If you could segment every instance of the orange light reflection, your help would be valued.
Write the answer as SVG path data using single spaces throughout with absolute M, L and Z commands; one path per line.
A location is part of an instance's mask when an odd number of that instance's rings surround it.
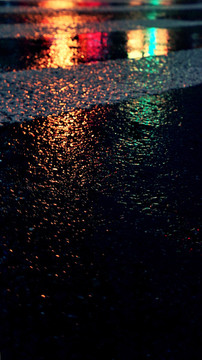
M 73 7 L 75 5 L 75 1 L 67 0 L 58 0 L 56 1 L 50 0 L 39 1 L 39 7 L 45 8 L 60 9 L 64 9 L 68 7 Z
M 54 39 L 50 39 L 51 43 L 49 50 L 48 55 L 46 66 L 47 67 L 51 67 L 55 68 L 60 67 L 65 68 L 68 66 L 74 65 L 75 64 L 74 59 L 74 51 L 76 51 L 74 48 L 74 43 L 73 39 L 69 36 L 68 36 L 66 32 L 60 31 L 59 31 Z
M 74 58 L 75 48 L 77 44 L 74 39 L 73 33 L 66 31 L 67 27 L 71 27 L 74 23 L 80 23 L 81 21 L 78 17 L 75 18 L 70 15 L 63 15 L 65 16 L 51 17 L 51 24 L 57 29 L 53 35 L 47 36 L 45 37 L 46 41 L 50 44 L 48 51 L 48 55 L 46 61 L 42 58 L 39 59 L 38 65 L 40 65 L 43 67 L 60 67 L 64 68 L 74 64 Z M 50 20 L 48 17 L 43 19 L 43 24 L 50 24 Z

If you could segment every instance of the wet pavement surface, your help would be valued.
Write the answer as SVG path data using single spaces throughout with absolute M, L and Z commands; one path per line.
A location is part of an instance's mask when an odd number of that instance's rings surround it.
M 145 360 L 201 360 L 201 302 L 202 298 L 201 285 L 202 263 L 200 228 L 201 222 L 201 97 L 202 90 L 201 65 L 201 29 L 199 13 L 187 9 L 193 5 L 200 8 L 201 2 L 151 2 L 117 1 L 112 3 L 57 1 L 0 1 L 0 100 L 0 126 L 1 222 L 0 260 L 1 295 L 0 330 L 0 356 L 2 360 L 46 360 L 50 359 L 71 360 L 76 359 Z M 142 9 L 152 5 L 162 15 L 168 28 L 159 25 L 157 15 L 150 19 L 146 16 L 152 11 Z M 141 19 L 155 22 L 131 28 L 131 19 Z M 47 37 L 40 28 L 43 18 L 46 24 Z M 195 25 L 178 23 L 177 12 L 181 21 L 193 21 Z M 40 30 L 33 39 L 30 35 L 37 25 Z M 54 25 L 51 16 L 55 10 L 57 15 Z M 26 22 L 29 28 L 17 27 Z M 175 10 L 175 6 L 182 6 L 183 10 Z M 177 26 L 167 22 L 171 18 Z M 97 31 L 100 24 L 105 31 Z M 10 27 L 5 29 L 6 19 Z
M 150 28 L 146 30 L 136 30 L 109 32 L 100 32 L 81 34 L 69 37 L 66 41 L 66 46 L 68 46 L 68 51 L 63 51 L 62 57 L 57 55 L 58 43 L 50 40 L 50 38 L 42 37 L 35 39 L 28 39 L 24 38 L 16 39 L 4 39 L 0 40 L 0 72 L 5 71 L 29 69 L 37 69 L 51 67 L 61 67 L 65 68 L 71 65 L 101 61 L 121 59 L 134 59 L 144 57 L 151 55 L 166 55 L 171 51 L 202 48 L 202 26 L 200 27 L 193 27 L 191 29 L 170 29 Z M 154 37 L 156 40 L 155 48 L 149 47 L 148 44 L 150 37 Z M 87 47 L 90 41 L 91 47 Z

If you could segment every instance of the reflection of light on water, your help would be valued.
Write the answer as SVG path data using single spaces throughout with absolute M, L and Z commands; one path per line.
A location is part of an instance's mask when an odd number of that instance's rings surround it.
M 70 15 L 65 15 L 51 18 L 51 24 L 56 30 L 53 34 L 45 37 L 46 40 L 49 45 L 45 62 L 43 57 L 38 60 L 38 65 L 42 66 L 51 67 L 60 67 L 64 68 L 68 66 L 77 64 L 80 62 L 84 62 L 102 60 L 104 56 L 107 51 L 108 43 L 107 45 L 108 34 L 99 32 L 93 33 L 83 33 L 76 36 L 75 37 L 76 33 L 71 31 L 67 32 L 67 28 L 71 28 L 75 22 L 77 24 L 83 23 L 83 19 L 78 16 L 73 17 Z M 43 24 L 50 24 L 50 18 L 43 18 Z
M 149 28 L 150 29 L 137 30 L 133 30 L 128 32 L 128 40 L 127 44 L 128 50 L 128 58 L 132 59 L 136 58 L 140 58 L 144 56 L 167 55 L 168 51 L 168 46 L 169 34 L 167 29 Z
M 46 39 L 50 44 L 48 51 L 48 55 L 45 64 L 43 64 L 43 59 L 41 59 L 41 65 L 48 67 L 61 67 L 63 68 L 83 62 L 96 61 L 103 60 L 104 56 L 108 52 L 107 48 L 108 44 L 107 45 L 108 34 L 99 32 L 95 33 L 80 34 L 80 35 L 74 37 L 62 31 L 58 31 L 53 39 L 48 37 Z M 39 59 L 38 66 L 40 63 Z
M 107 45 L 108 33 L 107 33 L 95 32 L 97 33 L 92 33 L 82 34 L 78 35 L 78 40 L 80 48 L 80 54 L 79 58 L 82 62 L 82 58 L 85 61 L 95 61 L 102 60 L 102 59 L 107 51 Z
M 143 56 L 145 45 L 145 37 L 144 30 L 132 30 L 128 32 L 128 39 L 127 43 L 128 51 L 128 58 L 139 58 Z
M 90 7 L 95 7 L 104 6 L 102 5 L 106 6 L 107 4 L 103 2 L 91 1 L 82 1 L 78 3 L 79 6 Z
M 149 28 L 149 29 L 129 31 L 128 34 L 128 58 L 139 58 L 145 56 L 163 55 L 167 55 L 168 51 L 168 45 L 169 35 L 168 30 L 164 29 L 153 28 Z M 172 0 L 149 0 L 149 5 L 153 5 L 155 11 L 155 6 L 161 5 L 167 3 L 172 3 Z M 148 19 L 152 20 L 156 18 L 156 12 L 154 11 L 149 14 Z
M 126 35 L 124 33 L 125 42 L 117 45 L 117 41 L 114 33 L 100 32 L 85 32 L 77 35 L 75 29 L 77 25 L 96 21 L 94 17 L 75 14 L 70 14 L 51 17 L 44 17 L 42 21 L 43 25 L 49 25 L 53 26 L 54 30 L 50 35 L 44 36 L 47 43 L 46 49 L 41 52 L 39 57 L 35 61 L 33 65 L 41 68 L 46 67 L 51 67 L 55 68 L 60 67 L 65 68 L 69 66 L 78 64 L 82 62 L 99 61 L 106 60 L 111 58 L 126 57 L 130 59 L 139 58 L 146 56 L 165 55 L 168 53 L 168 43 L 169 37 L 168 30 L 164 29 L 151 28 L 145 29 L 139 29 L 128 31 Z M 47 1 L 41 1 L 39 5 L 46 7 L 54 6 L 60 8 L 64 7 L 64 4 L 68 5 L 72 5 L 73 1 Z M 85 3 L 81 1 L 76 4 L 81 5 Z M 155 11 L 150 15 L 155 18 Z M 115 45 L 116 43 L 116 54 L 114 54 Z M 101 2 L 97 2 L 97 5 L 101 6 Z M 122 34 L 119 34 L 119 39 L 121 39 Z M 90 7 L 92 2 L 88 2 Z
M 93 33 L 83 33 L 76 36 L 74 32 L 67 32 L 67 28 L 71 28 L 71 27 L 75 21 L 77 24 L 82 23 L 82 19 L 78 16 L 74 17 L 66 15 L 62 16 L 58 16 L 51 18 L 52 24 L 57 30 L 51 35 L 45 37 L 47 42 L 49 46 L 46 56 L 45 63 L 43 58 L 39 58 L 38 63 L 41 67 L 60 67 L 64 68 L 68 66 L 77 64 L 81 62 L 95 61 L 103 59 L 104 55 L 107 51 L 108 43 L 107 45 L 108 34 L 99 32 Z M 50 23 L 49 18 L 43 19 L 43 24 Z
M 163 2 L 160 0 L 150 0 L 149 3 L 150 4 L 156 6 L 161 4 Z
M 63 67 L 69 66 L 75 64 L 73 59 L 75 50 L 75 42 L 73 39 L 73 33 L 68 33 L 66 30 L 67 27 L 71 27 L 74 21 L 80 21 L 77 18 L 73 19 L 72 16 L 65 15 L 63 16 L 55 17 L 51 18 L 51 23 L 57 30 L 51 35 L 46 37 L 47 42 L 50 44 L 45 64 L 43 64 L 44 60 L 42 57 L 41 61 L 39 58 L 39 63 L 41 62 L 44 66 L 49 67 Z M 49 23 L 49 18 L 43 18 L 43 24 Z
M 75 1 L 67 0 L 59 0 L 55 1 L 51 0 L 43 0 L 45 1 L 40 1 L 39 4 L 40 7 L 50 8 L 57 9 L 63 9 L 67 7 L 69 7 L 75 5 Z
M 147 30 L 147 39 L 149 46 L 149 48 L 148 55 L 152 56 L 153 55 L 167 55 L 168 51 L 168 46 L 169 34 L 167 29 L 160 29 L 152 28 Z
M 153 28 L 150 28 L 148 31 L 149 37 L 148 46 L 149 44 L 149 49 L 148 51 L 150 56 L 156 55 L 155 54 L 155 52 L 157 44 L 157 37 L 156 39 L 157 33 L 157 29 Z
M 59 29 L 52 35 L 44 37 L 48 48 L 41 55 L 37 60 L 34 65 L 40 67 L 60 67 L 64 68 L 68 66 L 74 65 L 85 62 L 100 61 L 110 59 L 113 54 L 115 41 L 113 37 L 113 34 L 104 32 L 86 33 L 79 34 L 75 36 L 73 32 L 69 33 L 62 29 Z M 148 28 L 150 29 L 131 30 L 126 33 L 126 41 L 120 50 L 117 50 L 117 56 L 121 56 L 123 51 L 125 51 L 125 58 L 127 55 L 129 59 L 135 59 L 147 56 L 167 55 L 169 48 L 169 33 L 167 29 Z M 59 16 L 58 23 L 64 21 Z M 66 21 L 66 24 L 68 24 L 68 17 L 65 17 Z M 55 22 L 57 22 L 57 18 L 55 18 Z M 69 21 L 72 21 L 70 16 Z
M 164 6 L 168 5 L 171 5 L 175 2 L 172 0 L 149 0 L 149 5 L 157 6 L 162 5 L 166 5 Z M 143 1 L 142 2 L 143 4 Z
M 56 1 L 52 0 L 43 0 L 39 2 L 39 6 L 41 7 L 57 9 L 63 9 L 77 6 L 88 7 L 93 7 L 106 6 L 106 4 L 103 0 L 103 2 L 93 1 L 85 1 L 59 0 Z
M 66 32 L 60 31 L 58 31 L 56 36 L 51 43 L 49 50 L 47 63 L 47 67 L 63 67 L 69 66 L 74 64 L 73 53 L 74 55 L 74 50 L 72 47 L 74 42 L 73 41 L 71 37 L 66 34 Z
M 65 68 L 69 66 L 84 62 L 107 60 L 114 56 L 114 49 L 115 41 L 112 33 L 101 32 L 89 33 L 76 34 L 73 30 L 77 24 L 78 25 L 95 21 L 91 16 L 81 16 L 75 13 L 74 15 L 70 14 L 43 18 L 42 23 L 53 26 L 54 30 L 52 34 L 45 37 L 48 47 L 35 62 L 34 66 L 45 67 L 60 67 Z M 146 56 L 165 55 L 168 53 L 168 43 L 169 37 L 167 29 L 148 28 L 150 29 L 144 29 L 132 30 L 127 32 L 127 40 L 122 47 L 118 47 L 116 56 L 124 56 L 132 59 Z M 60 9 L 70 7 L 75 5 L 82 6 L 88 4 L 89 7 L 98 6 L 102 6 L 103 2 L 89 1 L 73 1 L 65 0 L 59 1 L 45 0 L 39 2 L 39 6 L 43 7 Z M 153 5 L 159 5 L 163 0 L 152 0 L 149 2 Z M 155 11 L 151 13 L 151 18 L 155 18 Z

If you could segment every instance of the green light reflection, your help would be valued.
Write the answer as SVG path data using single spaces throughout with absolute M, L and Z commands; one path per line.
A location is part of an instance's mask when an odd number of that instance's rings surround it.
M 151 28 L 147 30 L 149 41 L 149 47 L 148 52 L 149 56 L 151 56 L 155 55 L 155 52 L 157 44 L 157 37 L 156 39 L 157 29 L 155 28 Z
M 161 0 L 150 0 L 150 2 L 148 2 L 152 5 L 157 6 L 161 4 Z

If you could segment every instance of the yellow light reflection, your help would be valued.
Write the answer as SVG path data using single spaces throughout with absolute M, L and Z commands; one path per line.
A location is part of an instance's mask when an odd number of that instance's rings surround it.
M 167 29 L 149 28 L 150 29 L 133 30 L 129 31 L 127 35 L 128 35 L 127 45 L 128 49 L 128 58 L 131 59 L 157 55 L 167 55 L 168 51 L 169 33 Z
M 74 64 L 74 55 L 76 43 L 74 39 L 73 32 L 68 32 L 65 30 L 73 25 L 74 21 L 79 23 L 79 19 L 75 18 L 75 19 L 70 15 L 63 15 L 65 16 L 51 17 L 51 24 L 56 30 L 52 35 L 44 37 L 49 45 L 48 54 L 45 58 L 46 60 L 44 63 L 44 58 L 39 59 L 38 64 L 41 67 L 61 67 L 63 68 Z M 43 24 L 50 24 L 50 20 L 48 17 L 43 19 Z
M 74 42 L 71 37 L 67 35 L 68 34 L 62 31 L 58 31 L 56 36 L 51 42 L 51 44 L 49 50 L 47 62 L 46 66 L 49 67 L 60 67 L 64 68 L 66 67 L 74 64 L 74 45 L 73 47 Z
M 74 6 L 75 5 L 75 1 L 67 0 L 59 0 L 55 1 L 51 0 L 43 0 L 45 1 L 40 1 L 39 4 L 40 7 L 46 8 L 59 9 L 63 9 Z
M 127 33 L 128 38 L 127 40 L 128 54 L 128 58 L 134 59 L 135 58 L 140 58 L 143 56 L 144 56 L 145 47 L 145 43 L 144 39 L 145 37 L 144 30 L 132 30 Z

